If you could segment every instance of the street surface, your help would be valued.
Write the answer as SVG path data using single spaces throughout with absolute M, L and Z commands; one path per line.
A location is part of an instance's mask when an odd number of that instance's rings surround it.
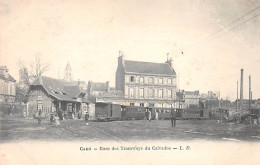
M 260 141 L 260 125 L 250 125 L 227 123 L 219 123 L 214 120 L 177 120 L 177 126 L 173 129 L 169 120 L 150 121 L 144 120 L 118 121 L 104 122 L 98 122 L 90 121 L 88 126 L 84 120 L 67 120 L 61 121 L 61 126 L 55 126 L 47 120 L 43 120 L 39 126 L 36 119 L 12 118 L 0 118 L 0 143 L 9 142 L 18 142 L 26 140 L 36 140 L 59 141 L 80 141 L 84 140 L 93 142 L 106 141 L 110 141 L 119 142 L 123 141 L 154 140 L 161 141 L 165 140 L 170 141 L 178 141 L 183 140 L 187 141 L 191 140 L 194 141 L 198 140 L 223 141 L 235 142 L 246 141 Z

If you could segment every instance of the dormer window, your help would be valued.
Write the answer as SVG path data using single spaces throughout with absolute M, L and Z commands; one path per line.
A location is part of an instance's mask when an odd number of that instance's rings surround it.
M 52 89 L 52 91 L 54 94 L 58 94 L 58 92 Z

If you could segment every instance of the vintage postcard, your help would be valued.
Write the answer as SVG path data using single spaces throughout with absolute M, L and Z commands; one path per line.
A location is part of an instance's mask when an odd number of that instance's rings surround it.
M 260 164 L 258 154 L 260 147 L 260 66 L 260 0 L 83 0 L 0 0 L 0 165 L 7 165 L 64 165 L 68 164 L 83 165 L 203 165 L 233 165 L 242 164 L 251 165 Z

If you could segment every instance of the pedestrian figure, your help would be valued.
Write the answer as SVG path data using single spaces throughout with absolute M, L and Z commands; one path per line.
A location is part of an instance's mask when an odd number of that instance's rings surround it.
M 146 120 L 149 120 L 149 113 L 147 109 L 146 108 L 145 114 Z
M 86 125 L 88 125 L 89 114 L 90 113 L 86 112 L 85 117 Z
M 156 111 L 155 116 L 156 120 L 158 120 L 158 111 Z
M 41 118 L 42 110 L 40 109 L 38 113 L 38 124 L 41 124 Z
M 174 108 L 173 110 L 172 108 L 170 118 L 171 118 L 171 122 L 172 128 L 174 126 L 175 128 L 176 124 L 176 112 Z
M 54 122 L 55 126 L 59 126 L 60 125 L 59 118 L 58 116 L 54 116 Z
M 151 111 L 149 109 L 148 113 L 149 111 L 148 119 L 149 117 L 149 123 L 151 120 Z
M 52 113 L 50 118 L 50 122 L 53 123 L 54 121 L 54 114 Z

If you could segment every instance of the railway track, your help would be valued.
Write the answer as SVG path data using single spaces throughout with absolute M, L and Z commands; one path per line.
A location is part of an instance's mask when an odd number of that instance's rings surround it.
M 92 128 L 105 135 L 117 142 L 128 141 L 128 140 L 120 136 L 116 135 L 115 134 L 111 133 L 111 131 L 106 130 L 104 127 L 100 128 L 96 126 L 98 125 L 91 125 Z
M 128 140 L 120 136 L 116 135 L 110 131 L 109 132 L 106 128 L 97 126 L 96 124 L 92 124 L 88 126 L 90 127 L 103 135 L 104 135 L 110 139 L 114 141 L 119 142 L 119 143 L 122 142 L 128 141 Z M 86 139 L 86 138 L 88 135 L 88 133 L 80 133 L 74 132 L 69 130 L 68 126 L 64 126 L 66 127 L 58 127 L 58 129 L 66 133 L 78 138 L 82 139 Z

